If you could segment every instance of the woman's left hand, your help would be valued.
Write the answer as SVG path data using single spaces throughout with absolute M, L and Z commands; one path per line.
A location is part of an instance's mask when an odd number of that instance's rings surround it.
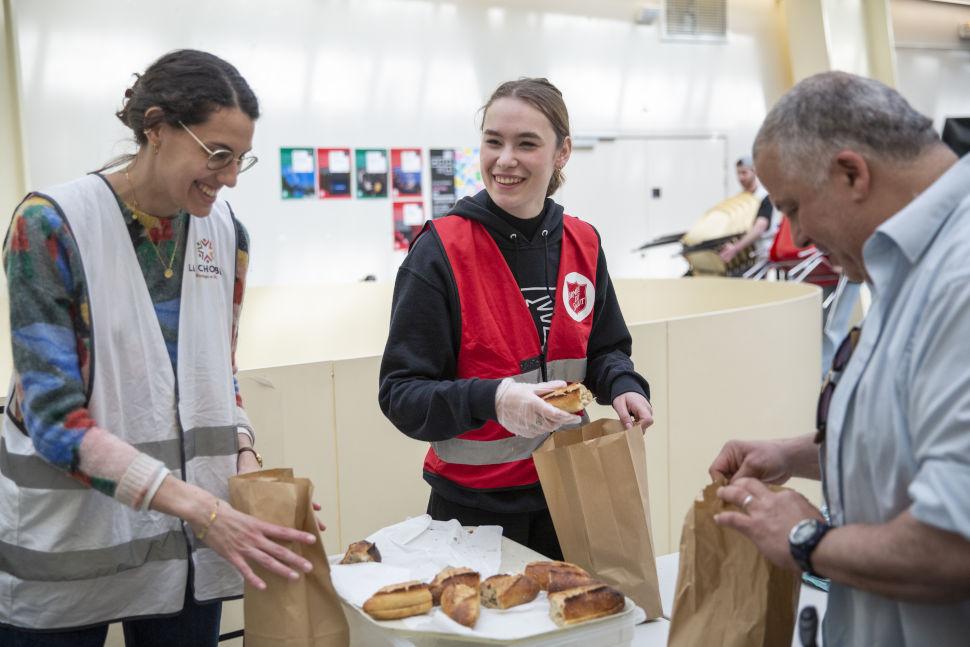
M 645 429 L 653 424 L 653 412 L 652 407 L 648 400 L 642 395 L 636 392 L 627 392 L 618 396 L 613 400 L 612 405 L 619 417 L 620 421 L 626 429 L 631 428 L 635 423 L 639 425 L 641 429 Z

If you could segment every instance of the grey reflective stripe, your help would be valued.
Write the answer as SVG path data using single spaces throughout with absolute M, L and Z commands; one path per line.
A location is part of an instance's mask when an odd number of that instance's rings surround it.
M 213 427 L 198 427 L 185 431 L 185 461 L 189 462 L 197 457 L 235 455 L 238 447 L 236 424 Z
M 521 374 L 510 376 L 515 382 L 524 383 L 537 383 L 541 381 L 541 369 L 534 369 L 534 370 Z
M 14 482 L 20 487 L 38 489 L 58 489 L 62 490 L 77 489 L 82 490 L 88 487 L 36 455 L 24 455 L 9 453 L 5 438 L 0 438 L 0 473 L 7 478 Z
M 587 358 L 581 358 L 577 359 L 565 359 L 549 361 L 547 364 L 547 377 L 548 381 L 561 380 L 568 382 L 579 382 L 584 380 L 586 376 L 587 362 Z
M 490 465 L 506 463 L 529 458 L 548 436 L 548 433 L 535 438 L 528 438 L 517 436 L 491 441 L 480 441 L 457 438 L 432 443 L 435 452 L 441 460 L 450 463 L 468 465 Z
M 23 455 L 8 452 L 5 439 L 0 438 L 0 473 L 21 487 L 37 489 L 62 490 L 87 489 L 87 487 L 61 470 L 49 463 L 38 455 Z M 234 455 L 237 450 L 236 425 L 229 425 L 217 427 L 201 427 L 186 431 L 186 463 L 198 457 Z M 163 462 L 167 468 L 177 473 L 181 474 L 181 462 L 180 441 L 176 439 L 133 444 L 136 449 Z
M 35 454 L 25 455 L 8 452 L 5 439 L 0 438 L 0 473 L 21 487 L 37 489 L 62 490 L 87 489 L 87 487 L 61 470 Z M 135 448 L 165 463 L 166 467 L 178 473 L 181 471 L 179 448 L 179 440 L 174 440 L 135 444 Z
M 146 563 L 186 558 L 188 553 L 184 533 L 180 530 L 172 530 L 157 536 L 139 539 L 105 548 L 60 552 L 51 552 L 31 550 L 0 541 L 0 569 L 22 580 L 33 581 L 71 581 L 93 579 L 108 576 L 139 567 Z

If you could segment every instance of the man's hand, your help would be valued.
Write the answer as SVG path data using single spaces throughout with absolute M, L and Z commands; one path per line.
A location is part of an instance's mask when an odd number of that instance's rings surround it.
M 636 422 L 643 430 L 654 423 L 652 405 L 642 394 L 635 392 L 627 392 L 617 396 L 613 401 L 612 405 L 625 429 L 630 429 Z
M 724 244 L 719 251 L 719 257 L 723 262 L 728 263 L 735 257 L 739 250 L 735 244 L 729 242 Z
M 717 494 L 724 501 L 738 506 L 742 511 L 727 511 L 715 515 L 714 520 L 719 525 L 735 529 L 750 539 L 768 560 L 780 567 L 795 571 L 801 570 L 790 554 L 788 539 L 791 529 L 800 521 L 807 518 L 824 520 L 819 510 L 800 494 L 790 490 L 775 493 L 758 480 L 751 478 L 738 478 L 730 485 L 719 488 Z
M 733 482 L 740 478 L 750 477 L 772 484 L 783 484 L 793 476 L 784 441 L 741 441 L 733 440 L 726 443 L 709 468 L 709 473 L 714 482 L 720 478 Z

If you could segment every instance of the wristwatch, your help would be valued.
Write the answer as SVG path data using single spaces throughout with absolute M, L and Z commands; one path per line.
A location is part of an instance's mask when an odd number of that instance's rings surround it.
M 818 576 L 811 565 L 811 555 L 821 540 L 832 527 L 826 522 L 813 518 L 800 520 L 789 532 L 789 545 L 791 555 L 802 570 L 814 576 Z
M 260 468 L 264 467 L 263 466 L 263 458 L 253 447 L 249 446 L 243 446 L 238 449 L 237 455 L 247 451 L 253 454 Z

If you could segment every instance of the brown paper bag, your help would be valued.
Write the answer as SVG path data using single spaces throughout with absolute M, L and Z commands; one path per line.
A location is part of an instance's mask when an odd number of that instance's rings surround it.
M 660 617 L 662 612 L 651 531 L 646 473 L 646 453 L 642 431 L 637 427 L 626 431 L 617 420 L 596 420 L 580 428 L 555 432 L 537 449 L 533 456 L 561 547 L 566 560 L 577 564 L 623 592 L 645 610 L 648 620 Z
M 668 647 L 688 647 L 711 644 L 711 637 L 716 636 L 718 645 L 725 647 L 772 647 L 791 644 L 799 598 L 800 580 L 798 574 L 775 566 L 760 554 L 755 545 L 738 531 L 715 525 L 713 515 L 728 509 L 737 510 L 736 506 L 726 504 L 715 495 L 720 482 L 706 487 L 686 516 L 681 537 L 678 578 L 668 643 Z
M 349 643 L 349 629 L 341 604 L 332 584 L 329 565 L 312 508 L 312 484 L 308 479 L 294 478 L 290 469 L 272 469 L 231 477 L 229 484 L 231 505 L 239 510 L 271 523 L 295 528 L 314 534 L 318 540 L 313 544 L 292 543 L 286 546 L 312 563 L 314 570 L 295 581 L 287 580 L 254 564 L 255 573 L 268 584 L 262 592 L 246 583 L 244 597 L 245 647 L 346 647 Z

